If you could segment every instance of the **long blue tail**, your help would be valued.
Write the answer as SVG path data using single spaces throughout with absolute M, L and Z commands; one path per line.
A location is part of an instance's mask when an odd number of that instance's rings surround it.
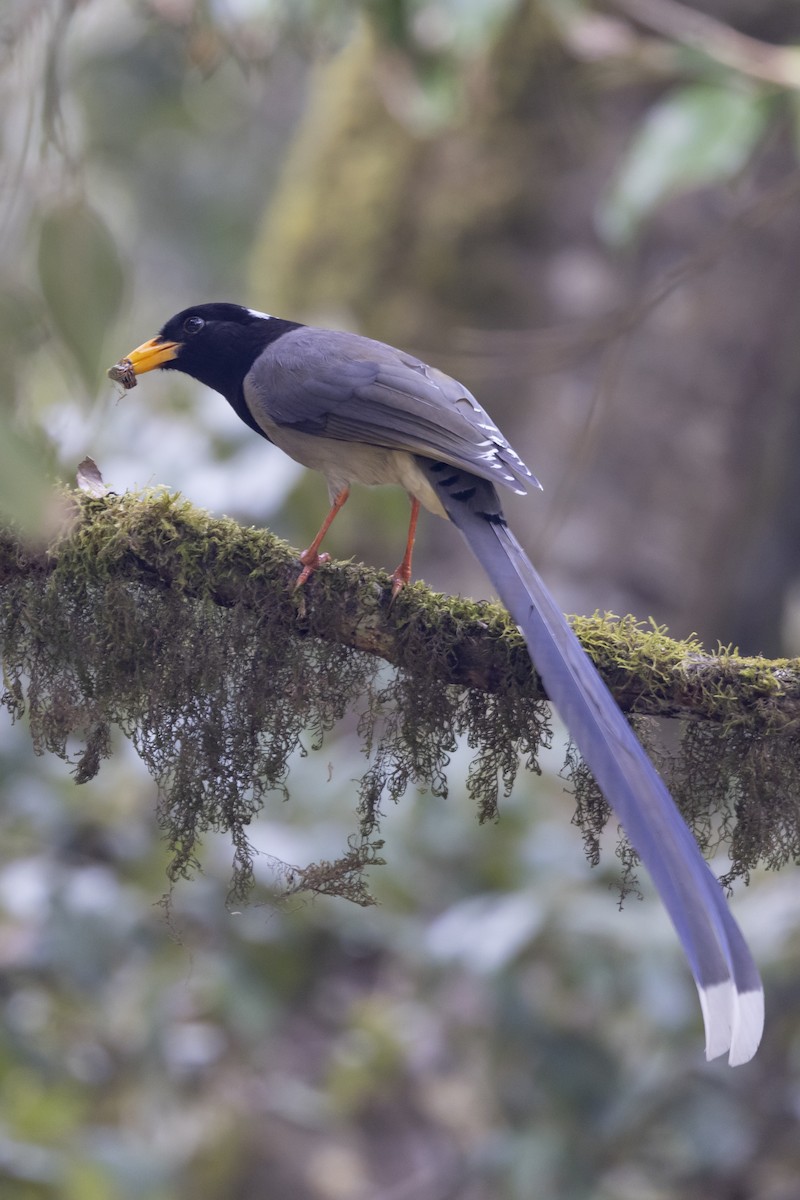
M 706 1033 L 706 1056 L 710 1059 L 728 1052 L 731 1066 L 746 1062 L 754 1055 L 762 1035 L 764 1016 L 763 990 L 758 970 L 719 884 L 700 853 L 695 840 L 631 728 L 536 571 L 505 522 L 497 495 L 492 485 L 469 474 L 448 472 L 446 483 L 430 461 L 419 459 L 453 523 L 458 527 L 523 634 L 533 662 L 546 691 L 657 888 L 685 950 L 700 997 Z

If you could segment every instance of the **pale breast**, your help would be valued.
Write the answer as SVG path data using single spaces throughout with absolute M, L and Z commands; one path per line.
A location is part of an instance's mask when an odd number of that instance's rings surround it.
M 258 418 L 272 442 L 297 462 L 324 475 L 332 499 L 345 487 L 355 482 L 368 486 L 397 485 L 402 487 L 428 510 L 437 515 L 446 518 L 446 514 L 434 490 L 410 453 L 368 444 L 326 438 L 300 431 L 289 426 L 274 424 L 259 413 Z

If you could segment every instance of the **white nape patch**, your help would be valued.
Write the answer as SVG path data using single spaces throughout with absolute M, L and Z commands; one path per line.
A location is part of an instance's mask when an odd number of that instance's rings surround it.
M 730 1066 L 736 1066 L 747 1062 L 753 1057 L 759 1045 L 762 1036 L 764 1024 L 764 991 L 760 989 L 739 994 L 737 998 L 738 1002 L 735 1006 L 731 1045 L 729 1060 Z
M 252 316 L 256 318 L 262 319 L 269 320 L 273 319 L 270 314 L 265 313 L 255 309 L 248 308 L 246 311 Z
M 705 988 L 698 986 L 698 990 L 706 1036 L 706 1059 L 711 1060 L 727 1052 L 731 1046 L 733 1019 L 733 1010 L 736 1002 L 734 984 L 729 980 Z

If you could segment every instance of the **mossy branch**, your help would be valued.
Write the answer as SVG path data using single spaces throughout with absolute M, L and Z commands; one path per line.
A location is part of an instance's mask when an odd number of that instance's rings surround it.
M 389 575 L 362 565 L 343 563 L 326 565 L 299 593 L 292 590 L 299 571 L 297 552 L 267 530 L 248 529 L 227 518 L 214 518 L 178 496 L 160 491 L 92 498 L 79 491 L 68 495 L 64 530 L 48 545 L 25 544 L 12 531 L 0 530 L 0 586 L 25 579 L 44 581 L 61 567 L 178 593 L 189 599 L 208 599 L 225 608 L 239 605 L 253 611 L 278 605 L 279 629 L 288 636 L 317 637 L 380 657 L 396 667 L 411 671 L 435 648 L 440 682 L 495 692 L 515 682 L 543 696 L 523 642 L 507 612 L 500 605 L 438 594 L 418 581 L 391 604 Z M 738 724 L 754 709 L 769 708 L 776 720 L 796 721 L 800 716 L 800 660 L 747 658 L 728 648 L 708 655 L 697 640 L 675 641 L 662 628 L 627 617 L 595 616 L 574 618 L 574 629 L 625 712 Z
M 352 564 L 326 566 L 299 592 L 292 588 L 298 571 L 296 552 L 270 534 L 210 516 L 166 491 L 95 498 L 78 491 L 65 496 L 60 530 L 45 547 L 26 544 L 8 530 L 0 534 L 0 620 L 7 705 L 15 716 L 27 708 L 35 747 L 68 756 L 67 740 L 79 735 L 84 747 L 73 764 L 78 781 L 92 777 L 109 748 L 109 728 L 116 723 L 131 737 L 159 785 L 159 813 L 173 852 L 172 877 L 192 871 L 199 837 L 210 828 L 230 831 L 236 850 L 234 888 L 242 893 L 251 881 L 252 855 L 245 828 L 272 792 L 287 797 L 287 759 L 308 731 L 318 745 L 331 727 L 355 710 L 368 764 L 360 784 L 359 827 L 340 861 L 292 869 L 292 888 L 310 887 L 367 902 L 363 869 L 378 860 L 380 805 L 413 784 L 445 794 L 447 759 L 461 737 L 475 749 L 468 784 L 482 819 L 495 815 L 499 792 L 511 789 L 521 759 L 535 771 L 537 750 L 549 737 L 547 705 L 518 631 L 500 606 L 438 595 L 416 583 L 391 603 L 388 575 Z M 732 838 L 732 874 L 746 874 L 760 857 L 775 866 L 797 853 L 798 823 L 794 797 L 800 795 L 800 665 L 740 657 L 730 649 L 707 656 L 696 641 L 674 642 L 658 627 L 597 616 L 575 620 L 576 631 L 623 708 L 633 715 L 681 717 L 681 754 L 658 759 L 704 846 L 714 845 L 722 833 Z M 589 852 L 594 859 L 608 811 L 581 763 L 568 756 L 568 770 Z M 388 683 L 381 659 L 395 668 Z

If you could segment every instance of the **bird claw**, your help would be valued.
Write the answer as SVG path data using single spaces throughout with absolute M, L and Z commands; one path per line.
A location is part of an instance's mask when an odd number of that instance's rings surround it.
M 296 590 L 303 586 L 314 572 L 322 565 L 330 562 L 330 554 L 326 552 L 322 553 L 305 551 L 298 558 L 303 565 L 303 569 L 295 582 L 294 589 Z
M 410 583 L 410 570 L 405 570 L 403 564 L 394 571 L 390 577 L 392 582 L 391 595 L 391 602 L 393 602 L 404 588 Z

